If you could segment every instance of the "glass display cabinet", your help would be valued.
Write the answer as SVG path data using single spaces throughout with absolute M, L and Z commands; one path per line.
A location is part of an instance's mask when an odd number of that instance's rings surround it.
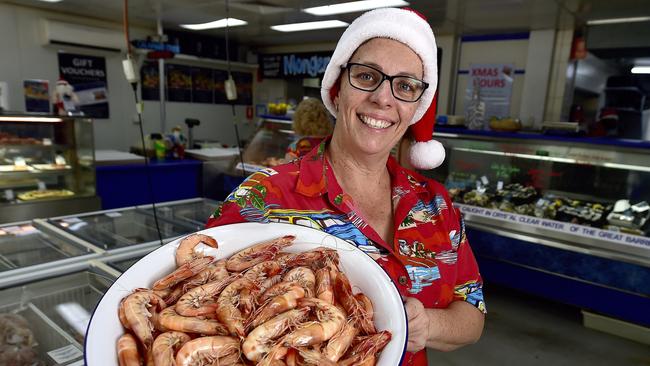
M 0 222 L 11 222 L 40 217 L 45 217 L 98 209 L 101 203 L 95 193 L 95 180 L 92 120 L 83 118 L 0 115 Z
M 272 167 L 284 163 L 284 158 L 287 148 L 293 141 L 295 135 L 292 129 L 292 121 L 288 118 L 283 118 L 275 116 L 261 116 L 259 127 L 251 140 L 244 150 L 242 158 L 243 160 L 243 165 L 238 156 L 233 159 L 231 171 L 235 174 L 241 174 L 243 168 L 248 174 L 267 167 Z
M 531 134 L 457 130 L 450 128 L 437 128 L 433 137 L 445 146 L 447 156 L 443 166 L 423 173 L 445 184 L 454 203 L 464 215 L 468 230 L 468 237 L 484 277 L 489 281 L 498 282 L 630 321 L 650 326 L 650 315 L 640 309 L 650 307 L 650 215 L 650 143 L 642 141 L 560 137 Z M 556 285 L 564 286 L 560 292 Z
M 174 221 L 192 226 L 197 231 L 205 229 L 205 226 L 208 219 L 214 212 L 218 206 L 218 202 L 214 200 L 203 198 L 192 199 L 168 202 L 156 205 L 157 215 L 167 220 Z M 153 209 L 151 205 L 137 206 L 137 208 L 153 216 Z
M 48 219 L 48 223 L 65 232 L 81 239 L 103 250 L 112 252 L 121 250 L 125 250 L 129 247 L 156 246 L 160 245 L 156 225 L 153 216 L 134 208 L 101 211 Z M 196 231 L 192 226 L 186 223 L 170 221 L 159 216 L 159 225 L 164 244 L 180 236 Z

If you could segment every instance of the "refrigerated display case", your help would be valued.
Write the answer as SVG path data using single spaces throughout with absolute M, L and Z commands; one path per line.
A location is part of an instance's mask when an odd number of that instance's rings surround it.
M 129 208 L 94 212 L 48 219 L 47 222 L 69 234 L 88 242 L 97 247 L 110 252 L 136 246 L 156 246 L 161 244 L 153 216 L 134 208 Z M 160 217 L 159 222 L 160 231 L 164 244 L 182 235 L 196 231 L 193 226 L 182 222 L 170 221 Z
M 2 194 L 0 198 L 0 223 L 12 222 L 41 217 L 45 217 L 94 210 L 100 208 L 100 202 L 95 193 L 95 177 L 92 120 L 81 118 L 1 115 L 0 120 L 0 190 Z
M 42 230 L 38 228 L 30 222 L 19 222 L 0 226 L 0 272 L 22 269 L 33 266 L 51 263 L 55 261 L 70 260 L 79 257 L 95 253 L 92 249 L 69 241 L 65 239 Z
M 238 156 L 233 158 L 230 171 L 234 174 L 241 174 L 244 169 L 246 173 L 251 173 L 267 167 L 272 167 L 283 163 L 287 147 L 293 142 L 295 136 L 292 126 L 292 122 L 290 118 L 284 118 L 276 116 L 260 116 L 259 127 L 251 140 L 244 149 L 242 156 L 243 164 Z
M 89 262 L 84 270 L 73 273 L 0 290 L 0 321 L 7 338 L 0 341 L 3 342 L 13 340 L 12 347 L 4 348 L 3 357 L 7 365 L 19 364 L 40 365 L 83 365 L 83 348 L 86 325 L 89 318 L 104 292 L 108 289 L 116 277 L 109 274 L 93 266 Z M 13 356 L 12 352 L 20 352 L 22 357 L 29 357 L 32 363 L 19 363 Z M 20 347 L 15 347 L 15 340 L 20 340 Z
M 555 137 L 530 134 L 499 133 L 438 128 L 433 137 L 445 145 L 447 156 L 443 166 L 423 173 L 445 184 L 455 205 L 464 213 L 468 236 L 485 280 L 497 282 L 640 324 L 650 325 L 650 315 L 641 309 L 650 307 L 650 219 L 650 143 L 640 141 Z
M 158 216 L 170 221 L 175 221 L 192 226 L 196 231 L 203 230 L 208 219 L 214 212 L 218 206 L 218 202 L 214 200 L 202 198 L 193 199 L 169 202 L 156 205 L 157 213 Z M 152 205 L 146 205 L 144 206 L 138 206 L 138 209 L 143 211 L 153 216 L 153 209 Z

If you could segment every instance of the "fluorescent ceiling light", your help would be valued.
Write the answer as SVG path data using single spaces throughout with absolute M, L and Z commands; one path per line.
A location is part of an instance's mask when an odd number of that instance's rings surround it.
M 636 74 L 650 74 L 650 66 L 634 66 L 631 71 L 631 73 Z
M 248 24 L 247 22 L 239 19 L 233 18 L 225 18 L 215 21 L 206 23 L 194 24 L 180 24 L 180 27 L 192 30 L 203 30 L 210 29 L 223 28 L 227 26 L 231 27 L 238 26 L 242 26 Z
M 270 28 L 277 31 L 284 32 L 306 31 L 307 30 L 322 29 L 342 27 L 348 26 L 348 23 L 337 20 L 330 20 L 326 21 L 321 21 L 300 23 L 296 23 L 279 25 L 271 26 Z
M 377 8 L 409 6 L 408 2 L 400 0 L 366 0 L 362 1 L 355 1 L 331 5 L 307 8 L 301 11 L 314 15 L 319 16 L 355 12 L 359 12 Z
M 39 0 L 43 2 L 54 3 L 60 2 L 63 0 Z
M 618 18 L 605 19 L 591 20 L 587 21 L 587 25 L 598 25 L 611 24 L 622 23 L 639 22 L 650 21 L 650 16 L 645 16 L 641 17 Z
M 0 116 L 0 121 L 17 122 L 62 122 L 62 118 L 52 117 L 30 117 L 8 116 Z

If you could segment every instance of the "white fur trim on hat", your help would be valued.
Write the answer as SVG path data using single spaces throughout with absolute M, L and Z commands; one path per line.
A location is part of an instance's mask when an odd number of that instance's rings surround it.
M 325 105 L 332 115 L 336 116 L 336 108 L 329 94 L 330 90 L 339 78 L 341 71 L 341 66 L 347 63 L 352 55 L 362 43 L 374 38 L 389 38 L 403 43 L 413 50 L 420 58 L 423 64 L 424 74 L 423 78 L 429 85 L 421 98 L 417 109 L 409 125 L 419 120 L 427 110 L 434 97 L 437 85 L 437 48 L 433 32 L 428 22 L 411 10 L 395 8 L 383 8 L 366 12 L 351 23 L 341 37 L 329 62 L 324 75 L 321 88 L 321 96 Z
M 410 162 L 415 168 L 424 170 L 433 169 L 441 165 L 445 158 L 446 153 L 442 144 L 435 140 L 430 140 L 425 142 L 416 142 L 410 147 L 409 154 Z

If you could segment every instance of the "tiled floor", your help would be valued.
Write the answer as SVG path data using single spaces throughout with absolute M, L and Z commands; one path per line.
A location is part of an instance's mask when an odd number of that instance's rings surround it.
M 489 366 L 493 365 L 558 366 L 580 365 L 599 366 L 624 366 L 650 365 L 650 346 L 582 327 L 580 309 L 548 301 L 503 288 L 486 284 L 485 289 L 488 314 L 483 336 L 477 343 L 449 353 L 436 352 L 429 350 L 429 365 L 443 366 L 468 365 Z

